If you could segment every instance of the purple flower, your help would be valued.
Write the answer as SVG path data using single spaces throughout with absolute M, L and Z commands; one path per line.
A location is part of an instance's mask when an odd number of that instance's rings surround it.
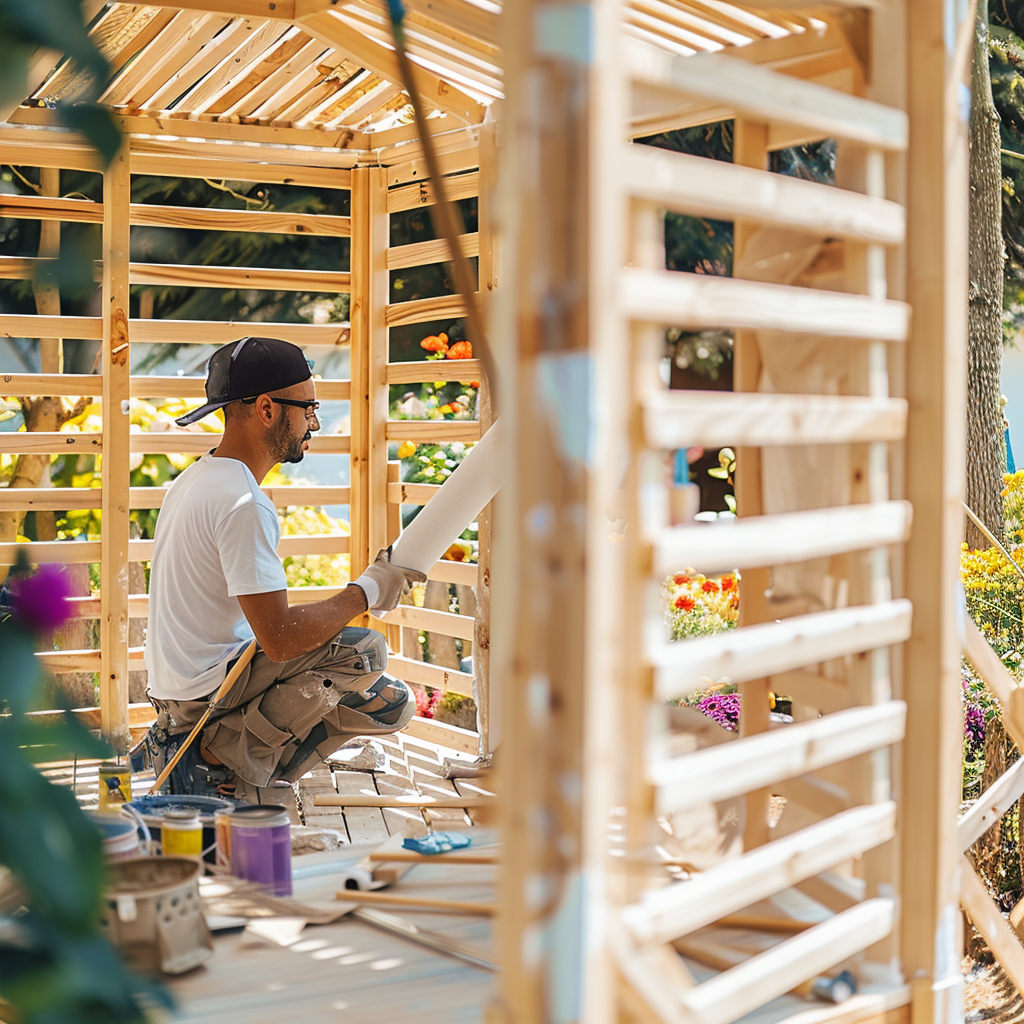
M 726 694 L 715 693 L 706 695 L 696 705 L 697 709 L 729 731 L 736 731 L 738 727 L 741 704 L 740 695 L 736 693 Z
M 965 710 L 964 727 L 964 733 L 967 749 L 967 759 L 972 762 L 983 748 L 985 739 L 985 719 L 983 711 L 978 706 L 968 705 Z
M 50 634 L 70 618 L 72 610 L 68 600 L 72 595 L 71 581 L 61 568 L 55 565 L 41 565 L 33 575 L 20 577 L 11 583 L 11 597 L 12 617 L 21 624 L 37 633 Z

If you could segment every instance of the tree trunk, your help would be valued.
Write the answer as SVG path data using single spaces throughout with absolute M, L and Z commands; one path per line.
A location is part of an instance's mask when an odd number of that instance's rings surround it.
M 977 4 L 970 121 L 969 288 L 966 493 L 968 505 L 996 537 L 1002 537 L 1003 525 L 1001 493 L 1005 461 L 1004 429 L 1001 402 L 1002 331 L 1001 325 L 1004 253 L 1001 229 L 1001 181 L 1000 120 L 993 104 L 988 58 L 988 0 L 980 0 Z M 967 525 L 967 541 L 973 548 L 988 548 L 988 540 L 971 524 Z

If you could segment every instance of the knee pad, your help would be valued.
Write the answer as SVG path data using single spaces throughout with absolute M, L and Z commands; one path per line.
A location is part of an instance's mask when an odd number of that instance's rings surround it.
M 388 655 L 386 640 L 382 634 L 374 630 L 358 627 L 345 627 L 331 642 L 329 654 L 311 671 L 321 673 L 332 680 L 334 685 L 343 690 L 365 691 L 375 683 L 387 667 Z

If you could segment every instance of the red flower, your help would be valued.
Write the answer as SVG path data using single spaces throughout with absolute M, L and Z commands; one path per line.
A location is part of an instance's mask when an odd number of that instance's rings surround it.
M 724 577 L 721 581 L 721 588 L 724 593 L 732 589 L 735 585 L 735 580 L 731 577 Z
M 680 595 L 674 602 L 674 607 L 686 612 L 692 611 L 695 606 L 694 600 L 684 595 Z
M 673 577 L 674 584 L 679 585 L 684 585 L 690 583 L 691 581 L 689 577 L 682 574 L 678 574 Z
M 707 580 L 702 585 L 702 591 L 709 593 L 716 593 L 720 590 L 718 584 L 711 580 Z
M 443 353 L 447 351 L 447 336 L 443 334 L 439 336 L 429 336 L 423 339 L 420 343 L 420 347 L 428 351 L 435 352 L 441 352 Z
M 473 357 L 473 350 L 471 342 L 467 341 L 458 341 L 451 346 L 447 351 L 447 359 L 468 359 Z

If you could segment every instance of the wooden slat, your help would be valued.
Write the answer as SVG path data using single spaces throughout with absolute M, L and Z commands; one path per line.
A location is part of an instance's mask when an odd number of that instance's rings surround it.
M 269 211 L 227 210 L 133 204 L 131 210 L 131 221 L 133 225 L 179 228 L 335 237 L 349 237 L 351 233 L 350 217 Z
M 963 654 L 1000 703 L 1003 713 L 1003 723 L 1007 732 L 1020 748 L 1024 750 L 1024 693 L 1017 682 L 1010 674 L 968 614 L 962 614 L 964 637 Z
M 439 489 L 441 485 L 400 483 L 388 483 L 387 488 L 387 499 L 389 503 L 416 505 L 425 505 Z
M 825 185 L 710 159 L 638 145 L 627 148 L 622 156 L 626 190 L 633 196 L 658 203 L 675 212 L 725 220 L 743 218 L 757 223 L 788 227 L 823 237 L 836 236 L 869 243 L 898 245 L 905 235 L 905 211 L 898 203 Z
M 433 186 L 427 181 L 421 181 L 410 184 L 389 189 L 387 204 L 388 214 L 396 213 L 433 204 L 435 200 Z M 477 196 L 479 191 L 479 172 L 474 171 L 445 178 L 445 188 L 449 199 L 453 201 Z
M 904 438 L 908 406 L 905 400 L 847 396 L 796 395 L 767 393 L 728 393 L 677 390 L 651 393 L 643 402 L 643 424 L 646 442 L 653 448 L 677 449 L 695 445 L 710 447 L 843 444 L 876 441 L 897 441 Z
M 103 435 L 98 433 L 39 431 L 12 431 L 0 433 L 0 451 L 13 454 L 32 453 L 40 453 L 53 454 L 71 451 L 84 454 L 97 454 L 103 449 Z
M 420 299 L 388 304 L 385 308 L 385 320 L 388 327 L 423 323 L 435 320 L 453 319 L 465 316 L 466 312 L 465 306 L 460 296 L 439 296 L 439 297 Z
M 392 247 L 387 250 L 387 265 L 389 270 L 421 266 L 450 261 L 449 247 L 445 240 L 439 239 Z M 459 241 L 463 253 L 467 258 L 479 255 L 479 233 L 471 233 L 460 236 Z
M 477 755 L 479 747 L 479 737 L 477 733 L 433 720 L 415 716 L 403 731 L 403 735 L 407 735 L 454 750 L 460 753 Z
M 475 622 L 473 617 L 425 608 L 418 608 L 408 605 L 400 605 L 388 614 L 386 621 L 390 623 L 397 623 L 410 628 L 434 632 L 468 641 L 474 640 Z
M 850 809 L 800 831 L 762 846 L 739 857 L 721 862 L 685 881 L 646 891 L 640 902 L 624 908 L 621 919 L 637 941 L 647 943 L 666 943 L 690 933 L 784 890 L 797 882 L 830 869 L 892 838 L 895 833 L 896 805 L 893 800 Z
M 781 995 L 879 941 L 892 931 L 895 915 L 895 904 L 891 899 L 878 898 L 869 900 L 759 954 L 680 995 L 684 1007 L 699 1024 L 727 1024 Z
M 222 435 L 214 432 L 200 432 L 169 431 L 165 432 L 132 433 L 131 438 L 131 449 L 132 453 L 156 454 L 163 453 L 204 454 L 217 446 Z M 350 439 L 347 435 L 329 434 L 327 435 L 314 435 L 309 442 L 308 454 L 343 454 L 348 452 L 350 447 Z
M 695 691 L 711 680 L 727 677 L 737 683 L 903 642 L 911 635 L 912 606 L 908 600 L 900 599 L 872 605 L 864 605 L 808 614 L 734 629 L 717 635 L 659 644 L 647 652 L 647 660 L 655 669 L 655 689 L 658 696 L 667 700 Z
M 386 370 L 386 378 L 388 384 L 407 383 L 418 383 L 443 379 L 451 379 L 456 372 L 460 381 L 480 381 L 483 374 L 483 368 L 480 360 L 475 358 L 463 360 L 437 360 L 403 363 L 389 363 Z
M 626 46 L 628 72 L 636 83 L 677 96 L 720 104 L 757 122 L 795 125 L 809 130 L 822 138 L 837 138 L 894 151 L 906 149 L 908 137 L 908 117 L 904 111 L 760 67 L 741 59 L 714 54 L 680 58 L 646 47 Z
M 873 750 L 889 746 L 901 740 L 905 729 L 906 705 L 900 701 L 851 709 L 684 755 L 656 765 L 651 770 L 651 781 L 657 788 L 657 806 L 659 815 L 685 809 L 699 803 L 723 800 L 789 778 L 800 776 Z
M 428 573 L 428 579 L 443 582 L 453 583 L 465 586 L 476 586 L 478 578 L 478 565 L 474 563 L 460 562 L 442 560 L 435 563 Z
M 42 652 L 35 655 L 48 670 L 56 672 L 99 672 L 103 656 L 102 650 L 96 650 L 69 650 L 54 652 Z M 127 648 L 127 657 L 126 664 L 136 669 L 144 668 L 144 647 Z M 125 706 L 125 727 L 130 728 L 130 720 Z
M 622 300 L 625 315 L 632 320 L 696 330 L 710 328 L 737 328 L 768 329 L 841 338 L 872 339 L 895 342 L 906 341 L 909 329 L 909 305 L 892 300 L 879 300 L 867 296 L 675 271 L 626 268 L 621 276 Z
M 387 672 L 411 684 L 418 684 L 469 697 L 473 696 L 473 678 L 470 674 L 420 662 L 404 657 L 393 655 L 389 657 Z
M 57 337 L 92 340 L 100 340 L 102 336 L 102 319 L 97 317 L 61 316 L 41 316 L 14 314 L 0 314 L 0 337 L 14 337 L 37 338 Z
M 186 398 L 205 399 L 204 379 L 199 377 L 156 376 L 141 376 L 132 378 L 132 397 Z M 350 382 L 346 380 L 315 380 L 317 398 L 323 401 L 348 401 L 350 396 Z
M 909 533 L 912 509 L 908 502 L 891 501 L 761 516 L 709 523 L 685 524 L 658 533 L 653 545 L 653 572 L 662 575 L 690 567 L 709 575 L 737 569 L 772 566 L 902 543 Z
M 1018 994 L 1024 993 L 1024 950 L 1019 939 L 1003 917 L 969 860 L 965 857 L 961 862 L 961 901 L 975 926 L 982 935 L 1001 967 L 1011 981 Z
M 999 821 L 1024 793 L 1024 759 L 1019 759 L 1009 768 L 979 797 L 965 814 L 959 819 L 957 827 L 957 839 L 961 850 L 965 852 L 990 828 Z
M 473 442 L 480 440 L 480 426 L 478 421 L 463 420 L 459 421 L 426 420 L 422 421 L 402 420 L 392 420 L 387 422 L 385 435 L 388 440 L 409 441 L 417 443 L 449 443 L 454 441 Z

